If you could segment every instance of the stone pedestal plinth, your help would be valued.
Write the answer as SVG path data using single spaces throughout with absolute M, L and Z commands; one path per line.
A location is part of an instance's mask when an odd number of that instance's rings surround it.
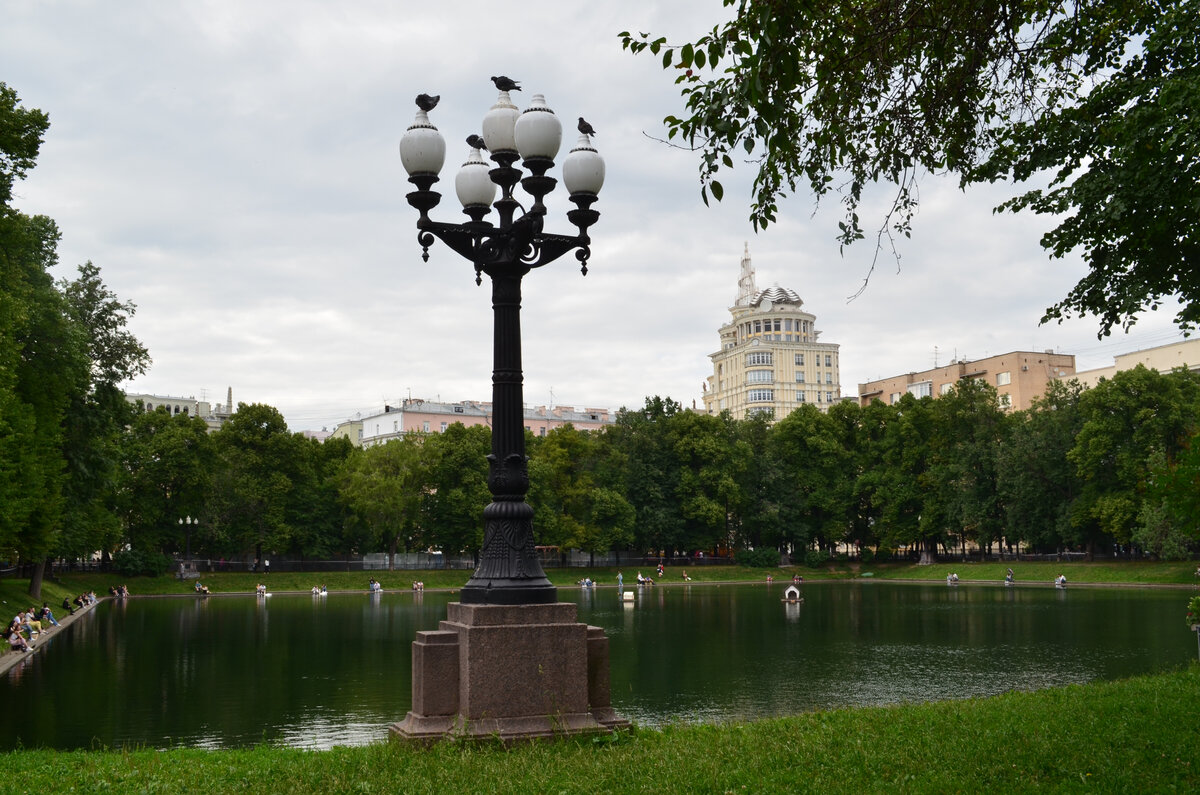
M 507 742 L 572 734 L 605 732 L 630 725 L 612 710 L 610 699 L 608 641 L 602 629 L 577 622 L 577 605 L 566 603 L 515 606 L 451 603 L 438 631 L 418 632 L 412 647 L 412 709 L 404 719 L 391 727 L 392 736 L 411 741 L 430 742 L 446 738 L 496 738 Z

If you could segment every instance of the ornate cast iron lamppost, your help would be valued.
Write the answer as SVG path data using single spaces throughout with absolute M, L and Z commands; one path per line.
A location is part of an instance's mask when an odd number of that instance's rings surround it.
M 482 141 L 496 166 L 490 169 L 483 159 L 477 135 L 468 139 L 470 154 L 455 178 L 456 193 L 469 220 L 457 224 L 433 221 L 428 214 L 442 198 L 433 188 L 445 159 L 445 141 L 428 117 L 428 109 L 421 109 L 399 144 L 402 162 L 416 190 L 407 194 L 408 203 L 420 212 L 417 238 L 427 262 L 431 245 L 438 239 L 474 264 L 477 285 L 485 273 L 491 278 L 494 316 L 493 425 L 488 484 L 493 500 L 484 510 L 485 534 L 479 567 L 461 591 L 462 604 L 534 605 L 556 603 L 556 590 L 545 575 L 535 552 L 532 522 L 533 510 L 524 500 L 529 488 L 524 436 L 520 317 L 521 281 L 525 274 L 573 250 L 585 276 L 590 252 L 588 230 L 600 217 L 592 208 L 604 180 L 604 162 L 591 143 L 590 135 L 582 133 L 563 164 L 563 181 L 575 208 L 566 214 L 579 233 L 573 236 L 543 232 L 546 209 L 543 200 L 558 184 L 548 175 L 561 144 L 563 126 L 540 94 L 534 95 L 531 105 L 522 113 L 512 102 L 508 91 L 502 89 L 495 104 L 484 117 Z M 534 200 L 526 211 L 513 195 L 517 182 Z M 495 224 L 485 219 L 494 207 L 498 216 Z M 513 167 L 518 158 L 529 174 Z

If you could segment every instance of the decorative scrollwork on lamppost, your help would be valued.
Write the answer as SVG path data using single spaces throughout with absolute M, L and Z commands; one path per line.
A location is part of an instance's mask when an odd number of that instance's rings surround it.
M 573 250 L 585 276 L 591 252 L 587 230 L 598 221 L 599 213 L 592 209 L 604 180 L 604 162 L 584 131 L 563 163 L 563 181 L 575 208 L 566 215 L 579 234 L 566 235 L 544 232 L 545 198 L 557 186 L 557 180 L 547 175 L 561 146 L 562 125 L 541 94 L 535 94 L 529 107 L 521 113 L 509 98 L 516 84 L 501 77 L 499 97 L 482 121 L 482 139 L 474 134 L 467 139 L 470 152 L 455 178 L 455 190 L 469 220 L 458 224 L 433 221 L 428 213 L 438 205 L 441 195 L 433 189 L 445 160 L 446 142 L 428 117 L 438 98 L 419 95 L 417 115 L 400 142 L 401 161 L 416 189 L 405 197 L 419 213 L 417 239 L 422 248 L 422 259 L 428 262 L 430 246 L 439 240 L 473 264 L 478 285 L 485 273 L 491 278 L 494 323 L 493 398 L 494 414 L 488 483 L 493 500 L 484 510 L 484 541 L 477 570 L 461 591 L 461 602 L 480 604 L 540 604 L 556 602 L 556 590 L 543 572 L 534 544 L 531 507 L 524 501 L 529 487 L 523 420 L 523 381 L 520 326 L 521 280 L 530 270 L 546 265 Z M 513 195 L 518 182 L 534 201 L 526 211 Z M 480 152 L 488 150 L 495 167 L 489 167 Z M 498 223 L 484 220 L 495 208 Z M 513 165 L 520 159 L 527 175 Z

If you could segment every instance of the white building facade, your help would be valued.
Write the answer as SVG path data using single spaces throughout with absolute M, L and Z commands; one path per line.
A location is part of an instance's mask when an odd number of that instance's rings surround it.
M 713 374 L 708 377 L 703 398 L 706 413 L 714 415 L 726 410 L 739 419 L 752 414 L 765 414 L 769 419 L 778 420 L 805 403 L 816 405 L 822 412 L 841 399 L 839 344 L 820 342 L 815 315 L 804 309 L 804 302 L 795 291 L 777 286 L 764 290 L 757 290 L 754 270 L 747 246 L 741 259 L 737 298 L 730 310 L 731 320 L 719 330 L 721 348 L 709 356 L 713 364 Z

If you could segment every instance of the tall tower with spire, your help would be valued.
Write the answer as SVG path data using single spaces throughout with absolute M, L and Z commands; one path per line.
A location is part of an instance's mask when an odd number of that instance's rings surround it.
M 743 255 L 740 264 L 740 272 L 738 282 L 738 294 L 734 306 L 748 306 L 758 292 L 755 280 L 755 273 L 748 248 L 748 242 L 745 242 Z
M 773 420 L 781 419 L 800 406 L 810 402 L 822 411 L 841 399 L 839 345 L 817 341 L 820 335 L 815 324 L 815 316 L 803 308 L 804 302 L 796 292 L 776 285 L 766 290 L 758 290 L 747 242 L 740 263 L 737 298 L 730 310 L 731 320 L 719 329 L 721 348 L 708 356 L 713 362 L 713 374 L 708 377 L 703 398 L 706 412 L 714 415 L 724 411 L 739 419 L 751 414 L 762 414 Z

